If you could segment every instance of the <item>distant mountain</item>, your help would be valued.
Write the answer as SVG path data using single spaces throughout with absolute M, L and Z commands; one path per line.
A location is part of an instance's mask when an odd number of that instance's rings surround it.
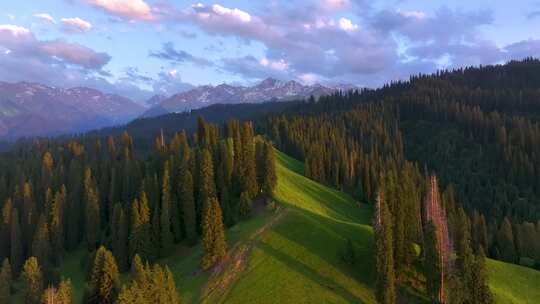
M 327 87 L 319 84 L 311 85 L 303 85 L 295 81 L 283 81 L 271 78 L 267 78 L 256 85 L 250 87 L 238 86 L 223 84 L 216 86 L 207 85 L 198 87 L 188 91 L 176 94 L 171 97 L 164 100 L 144 113 L 142 117 L 152 117 L 169 113 L 179 113 L 194 109 L 201 108 L 213 104 L 260 103 L 270 101 L 285 101 L 299 99 L 304 99 L 312 95 L 317 96 L 330 94 L 338 90 L 349 90 L 356 87 L 349 85 L 342 85 L 334 87 Z
M 40 84 L 23 82 L 17 83 L 0 82 L 0 138 L 12 139 L 24 136 L 44 136 L 84 131 L 96 128 L 120 124 L 131 120 L 144 112 L 145 108 L 126 98 L 116 95 L 104 93 L 94 89 L 80 87 L 67 89 L 50 87 Z

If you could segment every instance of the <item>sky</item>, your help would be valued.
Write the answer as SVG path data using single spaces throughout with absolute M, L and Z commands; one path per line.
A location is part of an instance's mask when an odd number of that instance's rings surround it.
M 58 87 L 87 86 L 142 101 L 156 94 L 171 95 L 198 85 L 229 83 L 239 85 L 249 85 L 268 77 L 297 81 L 307 84 L 319 83 L 329 85 L 343 83 L 369 87 L 377 87 L 394 80 L 407 79 L 410 75 L 473 65 L 501 63 L 530 56 L 540 58 L 540 2 L 535 0 L 496 1 L 476 0 L 432 1 L 418 0 L 348 0 L 228 1 L 204 2 L 172 0 L 20 0 L 16 1 L 0 1 L 0 81 L 15 82 L 21 81 L 36 82 Z

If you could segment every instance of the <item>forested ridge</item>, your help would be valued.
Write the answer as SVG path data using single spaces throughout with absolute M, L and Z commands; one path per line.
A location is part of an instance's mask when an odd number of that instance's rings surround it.
M 2 204 L 1 241 L 0 257 L 4 262 L 2 269 L 2 303 L 9 298 L 12 280 L 20 277 L 25 303 L 38 303 L 48 297 L 67 304 L 70 285 L 57 270 L 63 259 L 72 250 L 83 247 L 88 251 L 87 263 L 88 275 L 85 299 L 86 303 L 131 303 L 135 300 L 143 302 L 176 303 L 178 297 L 170 270 L 149 263 L 173 253 L 173 246 L 180 242 L 191 244 L 201 241 L 204 248 L 201 264 L 202 269 L 207 270 L 220 262 L 226 254 L 226 243 L 224 229 L 250 216 L 253 201 L 264 201 L 271 196 L 276 183 L 272 143 L 254 136 L 252 123 L 231 120 L 224 126 L 209 124 L 199 117 L 197 131 L 191 137 L 182 131 L 167 139 L 161 134 L 155 138 L 153 149 L 141 158 L 135 152 L 133 138 L 126 132 L 116 138 L 111 136 L 104 138 L 91 137 L 68 140 L 36 140 L 33 144 L 19 146 L 1 157 L 0 192 Z M 132 282 L 121 289 L 119 274 L 129 272 Z
M 86 250 L 87 284 L 84 297 L 87 303 L 178 303 L 173 275 L 166 266 L 153 263 L 172 254 L 175 245 L 202 243 L 204 253 L 199 264 L 203 271 L 219 268 L 228 251 L 224 230 L 251 216 L 255 204 L 265 204 L 272 196 L 276 183 L 273 146 L 304 162 L 304 174 L 311 179 L 351 194 L 358 201 L 373 206 L 374 247 L 376 276 L 375 295 L 379 303 L 395 303 L 407 292 L 436 303 L 492 303 L 485 263 L 485 256 L 531 267 L 540 266 L 540 129 L 540 61 L 527 59 L 502 65 L 444 71 L 431 75 L 420 75 L 376 89 L 363 89 L 290 103 L 272 103 L 257 105 L 218 105 L 196 113 L 208 113 L 212 123 L 188 113 L 136 121 L 122 128 L 101 130 L 78 136 L 49 139 L 26 139 L 14 144 L 0 156 L 0 201 L 2 212 L 0 227 L 2 270 L 0 274 L 0 303 L 14 291 L 23 292 L 26 303 L 40 303 L 50 297 L 69 304 L 71 283 L 58 272 L 58 266 L 71 251 L 82 248 Z M 354 264 L 354 248 L 345 248 L 344 262 Z M 129 278 L 121 283 L 121 273 Z
M 436 174 L 442 186 L 451 190 L 460 206 L 464 207 L 469 218 L 474 244 L 480 244 L 490 257 L 532 266 L 540 259 L 540 158 L 540 127 L 537 121 L 540 98 L 540 62 L 534 58 L 503 65 L 461 69 L 411 77 L 410 81 L 393 83 L 380 89 L 335 94 L 296 108 L 284 114 L 270 117 L 261 127 L 275 142 L 278 147 L 305 162 L 307 175 L 317 180 L 355 194 L 357 198 L 373 202 L 380 184 L 379 175 L 386 175 L 403 167 L 415 167 L 413 176 Z M 424 187 L 419 187 L 420 197 Z

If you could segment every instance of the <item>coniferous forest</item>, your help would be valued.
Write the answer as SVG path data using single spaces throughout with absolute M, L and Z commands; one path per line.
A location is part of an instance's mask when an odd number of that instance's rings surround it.
M 71 282 L 57 269 L 74 250 L 85 250 L 86 285 L 84 292 L 84 303 L 178 303 L 179 291 L 170 268 L 158 262 L 161 258 L 173 256 L 177 244 L 202 245 L 199 270 L 210 272 L 221 268 L 228 251 L 226 230 L 249 218 L 258 208 L 274 204 L 272 198 L 278 183 L 275 148 L 303 162 L 303 174 L 312 180 L 350 194 L 360 204 L 368 205 L 372 209 L 374 289 L 377 303 L 399 303 L 404 289 L 413 289 L 425 303 L 494 303 L 486 267 L 487 257 L 540 270 L 540 60 L 526 59 L 496 66 L 474 67 L 414 76 L 409 81 L 395 82 L 380 88 L 348 91 L 297 102 L 253 105 L 236 120 L 215 113 L 207 122 L 202 109 L 197 121 L 173 131 L 176 121 L 169 116 L 166 133 L 157 118 L 139 120 L 122 128 L 102 130 L 72 137 L 25 139 L 11 145 L 0 156 L 0 258 L 3 262 L 0 274 L 0 303 L 8 303 L 11 293 L 22 292 L 25 303 L 71 303 Z

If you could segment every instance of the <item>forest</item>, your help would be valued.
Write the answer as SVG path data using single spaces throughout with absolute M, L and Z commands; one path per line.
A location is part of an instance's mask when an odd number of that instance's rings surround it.
M 486 271 L 486 257 L 540 269 L 540 60 L 527 59 L 494 66 L 474 67 L 414 76 L 379 88 L 343 92 L 304 101 L 250 105 L 219 105 L 193 113 L 138 120 L 124 127 L 50 139 L 25 139 L 13 144 L 0 155 L 0 233 L 2 269 L 0 273 L 0 303 L 5 303 L 14 289 L 23 290 L 26 303 L 51 303 L 70 303 L 70 283 L 56 268 L 71 251 L 84 247 L 88 253 L 84 263 L 87 270 L 85 303 L 178 303 L 173 275 L 167 267 L 153 262 L 172 254 L 173 245 L 202 243 L 204 250 L 200 263 L 202 272 L 218 268 L 228 252 L 224 230 L 250 217 L 254 208 L 270 204 L 277 182 L 274 147 L 304 163 L 304 175 L 315 181 L 350 194 L 359 202 L 367 204 L 373 209 L 374 250 L 376 279 L 375 294 L 379 303 L 396 303 L 400 288 L 407 287 L 421 291 L 431 303 L 493 303 Z M 121 275 L 129 278 L 121 283 Z

